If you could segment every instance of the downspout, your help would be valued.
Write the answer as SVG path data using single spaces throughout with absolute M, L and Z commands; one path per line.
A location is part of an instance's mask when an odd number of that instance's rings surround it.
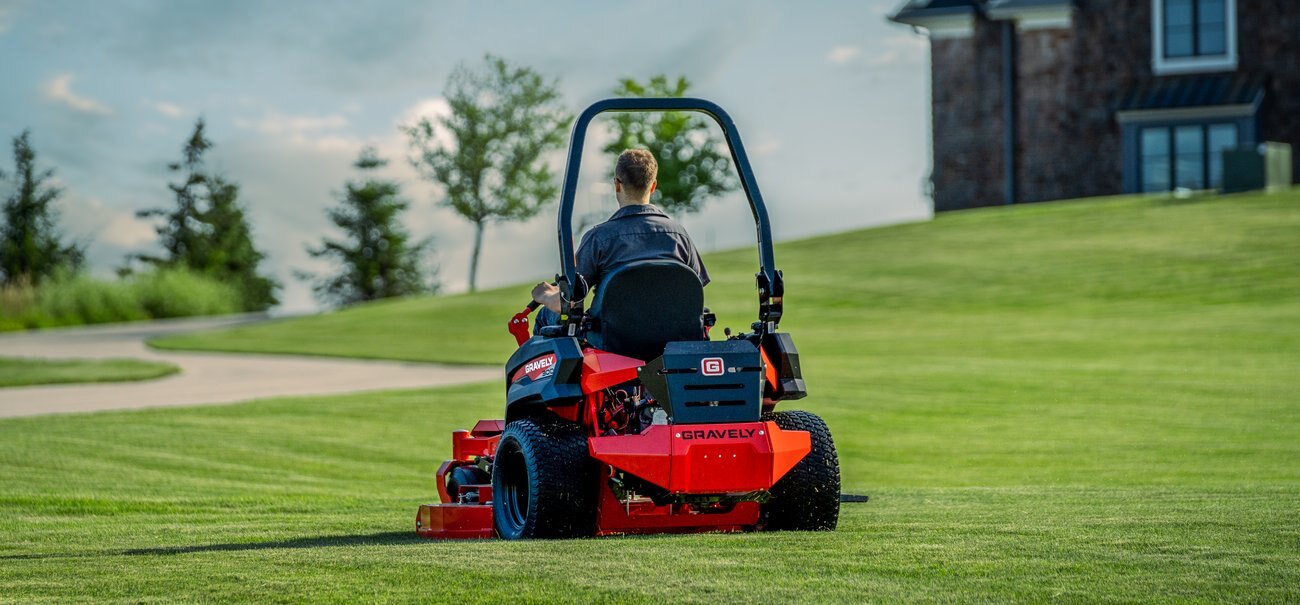
M 1003 140 L 1004 172 L 1004 205 L 1014 204 L 1016 200 L 1016 158 L 1015 154 L 1016 134 L 1016 103 L 1015 94 L 1016 88 L 1015 75 L 1016 53 L 1014 20 L 1010 19 L 1002 21 L 1001 37 L 1002 59 L 1003 108 L 1004 136 Z

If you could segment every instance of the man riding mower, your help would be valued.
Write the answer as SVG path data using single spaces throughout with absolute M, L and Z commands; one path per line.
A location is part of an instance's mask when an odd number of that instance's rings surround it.
M 615 534 L 767 530 L 832 530 L 838 521 L 840 479 L 836 452 L 828 429 L 818 416 L 802 411 L 773 411 L 778 402 L 806 396 L 797 352 L 789 334 L 776 331 L 783 311 L 783 279 L 775 265 L 768 216 L 734 123 L 718 105 L 697 98 L 623 99 L 598 101 L 577 117 L 571 139 L 558 220 L 561 267 L 554 290 L 539 288 L 539 299 L 559 306 L 558 321 L 529 336 L 528 317 L 536 302 L 510 320 L 510 330 L 520 345 L 506 364 L 506 419 L 479 421 L 472 430 L 452 432 L 452 457 L 437 470 L 440 503 L 421 505 L 416 520 L 417 533 L 428 538 L 563 538 Z M 588 125 L 595 116 L 605 111 L 697 111 L 714 118 L 722 128 L 757 224 L 760 267 L 758 274 L 759 312 L 750 332 L 710 341 L 713 316 L 704 310 L 701 272 L 669 255 L 622 263 L 600 276 L 590 308 L 583 308 L 589 285 L 575 258 L 571 221 L 581 155 Z

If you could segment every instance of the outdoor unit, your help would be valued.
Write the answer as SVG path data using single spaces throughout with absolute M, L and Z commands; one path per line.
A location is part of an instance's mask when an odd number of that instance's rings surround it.
M 1290 144 L 1275 142 L 1265 142 L 1256 147 L 1223 151 L 1223 192 L 1228 193 L 1265 189 L 1271 192 L 1288 189 L 1292 182 L 1292 149 Z

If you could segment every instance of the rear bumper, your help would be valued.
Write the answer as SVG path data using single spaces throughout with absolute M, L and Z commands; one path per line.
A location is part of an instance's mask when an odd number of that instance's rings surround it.
M 652 483 L 674 494 L 710 494 L 748 492 L 769 489 L 811 451 L 811 439 L 806 431 L 783 431 L 772 422 L 748 422 L 680 425 L 656 425 L 637 435 L 594 437 L 589 440 L 589 451 L 593 458 Z

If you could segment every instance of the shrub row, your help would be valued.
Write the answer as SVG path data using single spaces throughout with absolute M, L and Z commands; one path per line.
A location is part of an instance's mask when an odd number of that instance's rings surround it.
M 38 286 L 12 285 L 0 289 L 0 331 L 192 316 L 226 314 L 240 311 L 242 307 L 238 287 L 209 277 L 178 269 L 160 269 L 115 280 L 98 279 L 83 275 L 68 276 L 49 280 Z

